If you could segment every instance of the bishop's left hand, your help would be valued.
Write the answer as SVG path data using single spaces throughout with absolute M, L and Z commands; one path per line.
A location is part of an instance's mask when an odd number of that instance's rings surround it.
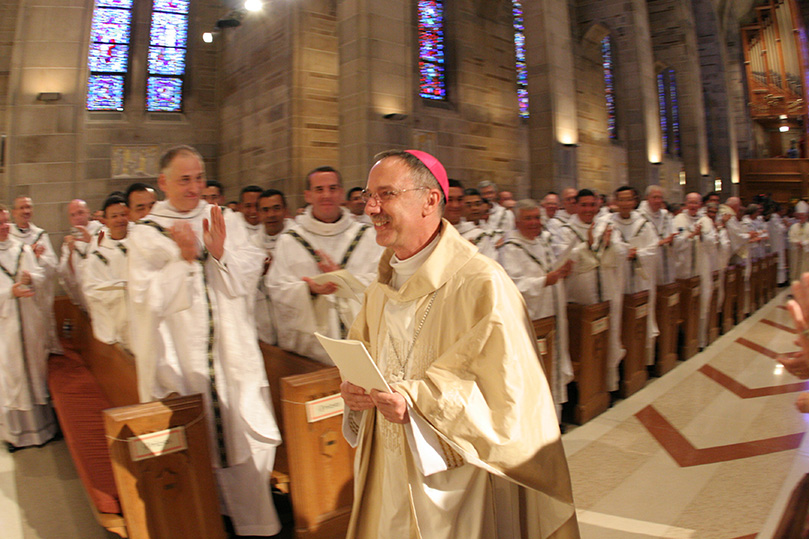
M 402 395 L 394 391 L 393 393 L 381 392 L 377 390 L 372 390 L 370 394 L 371 399 L 376 407 L 385 418 L 393 423 L 404 424 L 409 422 L 409 417 L 406 400 Z
M 212 205 L 210 213 L 211 220 L 203 219 L 203 241 L 208 251 L 215 259 L 219 260 L 224 254 L 224 246 L 226 235 L 226 230 L 225 221 L 220 207 L 216 205 Z

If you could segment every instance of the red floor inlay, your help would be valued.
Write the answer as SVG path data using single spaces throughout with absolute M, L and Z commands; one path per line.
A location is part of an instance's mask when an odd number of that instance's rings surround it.
M 767 319 L 761 319 L 760 322 L 782 330 L 788 332 L 795 334 L 797 332 L 795 328 L 787 326 L 771 320 Z
M 700 449 L 696 448 L 650 404 L 635 415 L 638 419 L 658 442 L 681 467 L 686 467 L 723 462 L 800 448 L 804 432 L 754 441 L 737 443 Z
M 711 366 L 706 364 L 698 370 L 719 384 L 743 399 L 797 392 L 809 390 L 809 382 L 799 382 L 776 386 L 772 386 L 756 388 L 750 388 Z
M 759 353 L 769 357 L 772 359 L 776 359 L 780 356 L 787 355 L 793 353 L 793 351 L 780 353 L 772 350 L 742 337 L 736 339 L 736 342 L 745 346 Z

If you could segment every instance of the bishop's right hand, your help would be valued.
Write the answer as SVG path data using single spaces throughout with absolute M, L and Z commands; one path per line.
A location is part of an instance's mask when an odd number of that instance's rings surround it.
M 340 387 L 341 391 L 341 396 L 351 411 L 362 411 L 374 408 L 374 404 L 371 398 L 362 387 L 354 385 L 347 381 L 343 381 Z

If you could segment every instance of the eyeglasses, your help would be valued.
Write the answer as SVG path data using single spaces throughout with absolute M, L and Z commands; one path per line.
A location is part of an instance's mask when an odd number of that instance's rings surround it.
M 364 188 L 361 192 L 361 199 L 363 203 L 368 203 L 369 200 L 373 199 L 378 203 L 385 203 L 390 201 L 403 193 L 410 191 L 415 191 L 429 189 L 428 187 L 418 187 L 414 188 L 395 190 L 396 189 L 383 190 L 376 193 L 373 193 Z

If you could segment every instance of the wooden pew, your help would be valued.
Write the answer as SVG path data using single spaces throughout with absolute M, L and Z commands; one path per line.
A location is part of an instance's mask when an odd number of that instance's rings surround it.
M 134 539 L 183 539 L 191 537 L 203 539 L 225 539 L 225 534 L 211 461 L 207 423 L 202 394 L 197 394 L 165 400 L 108 409 L 104 413 L 105 428 L 117 486 L 129 536 Z M 147 441 L 148 446 L 132 439 Z
M 746 269 L 744 263 L 740 263 L 735 266 L 737 284 L 736 303 L 736 307 L 735 311 L 736 315 L 736 325 L 740 324 L 747 316 L 745 305 L 747 299 L 750 293 L 745 278 L 745 271 Z
M 739 280 L 735 265 L 730 265 L 725 268 L 724 279 L 724 294 L 722 312 L 722 334 L 727 333 L 735 326 L 735 308 L 737 304 L 737 296 Z
M 687 279 L 678 279 L 680 290 L 680 306 L 681 332 L 683 336 L 683 343 L 680 353 L 681 360 L 689 359 L 699 351 L 698 335 L 700 288 L 699 289 L 700 279 L 698 275 Z
M 648 330 L 647 324 L 648 320 L 648 305 L 649 291 L 641 291 L 633 294 L 624 294 L 623 301 L 621 336 L 623 345 L 626 350 L 626 354 L 623 360 L 623 372 L 620 387 L 621 396 L 626 398 L 643 388 L 648 378 L 648 372 L 646 368 L 646 350 Z
M 657 338 L 656 345 L 657 350 L 655 368 L 656 376 L 661 376 L 675 367 L 678 358 L 677 347 L 680 301 L 679 287 L 678 283 L 674 282 L 664 285 L 657 286 L 657 292 L 655 308 L 656 321 L 660 332 Z
M 534 332 L 537 340 L 540 358 L 550 387 L 553 392 L 554 386 L 554 367 L 553 360 L 554 346 L 556 334 L 556 319 L 554 315 L 533 321 Z
M 718 299 L 720 287 L 720 280 L 719 271 L 717 270 L 712 273 L 712 282 L 711 297 L 708 314 L 707 335 L 707 343 L 709 344 L 715 341 L 718 337 L 720 332 L 719 321 L 719 308 L 721 307 L 718 303 Z
M 353 463 L 355 450 L 351 448 L 342 435 L 342 421 L 343 401 L 339 397 L 341 378 L 336 367 L 327 368 L 306 374 L 284 377 L 281 381 L 281 394 L 285 429 L 283 435 L 287 446 L 291 497 L 295 523 L 295 536 L 299 539 L 335 539 L 345 537 L 353 500 Z
M 568 304 L 569 348 L 574 371 L 574 378 L 578 388 L 578 401 L 575 408 L 574 419 L 576 423 L 582 424 L 603 412 L 609 407 L 610 397 L 606 382 L 607 357 L 609 333 L 609 301 L 590 305 Z
M 777 292 L 778 278 L 778 253 L 774 252 L 769 254 L 770 264 L 770 269 L 769 284 L 768 289 L 769 291 L 768 296 L 768 300 L 772 300 L 776 296 Z

